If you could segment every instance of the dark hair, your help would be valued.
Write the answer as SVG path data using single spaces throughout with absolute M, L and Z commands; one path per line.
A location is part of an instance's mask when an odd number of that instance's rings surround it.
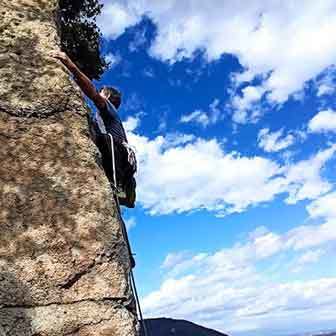
M 121 93 L 116 89 L 112 87 L 110 87 L 104 86 L 101 90 L 101 91 L 107 93 L 105 94 L 109 95 L 109 101 L 114 105 L 116 109 L 118 109 L 121 103 Z

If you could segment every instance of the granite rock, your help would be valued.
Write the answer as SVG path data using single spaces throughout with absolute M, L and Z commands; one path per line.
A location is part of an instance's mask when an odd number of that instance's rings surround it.
M 107 179 L 102 168 L 100 154 L 90 137 L 87 118 L 88 111 L 80 91 L 63 65 L 47 55 L 53 50 L 58 50 L 59 42 L 57 24 L 57 0 L 3 0 L 0 13 L 0 233 L 0 336 L 47 336 L 56 335 L 103 336 L 136 335 L 137 326 L 133 298 L 129 283 L 130 262 L 127 246 L 123 238 L 117 208 Z

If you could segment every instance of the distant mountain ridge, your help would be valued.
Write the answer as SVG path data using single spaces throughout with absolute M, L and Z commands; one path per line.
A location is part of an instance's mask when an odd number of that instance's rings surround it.
M 158 318 L 154 319 L 145 319 L 146 324 L 149 334 L 148 336 L 227 336 L 229 335 L 214 330 L 203 327 L 188 321 L 182 320 L 178 320 L 167 318 Z M 142 332 L 140 336 L 145 336 Z
M 146 336 L 228 336 L 228 335 L 212 329 L 207 328 L 185 320 L 180 320 L 168 318 L 157 318 L 153 319 L 147 319 L 145 320 L 149 335 Z M 315 332 L 309 333 L 310 332 L 292 334 L 289 336 L 336 336 L 336 331 L 323 331 L 319 332 Z M 145 336 L 142 330 L 141 331 L 140 336 Z

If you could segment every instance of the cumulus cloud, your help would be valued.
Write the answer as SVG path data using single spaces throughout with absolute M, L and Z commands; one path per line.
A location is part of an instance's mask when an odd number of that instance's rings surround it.
M 305 199 L 314 199 L 330 190 L 331 185 L 321 177 L 321 171 L 325 164 L 334 154 L 336 150 L 336 144 L 317 153 L 308 159 L 282 166 L 275 161 L 258 156 L 243 156 L 238 153 L 225 151 L 222 146 L 216 139 L 206 140 L 192 135 L 178 134 L 171 134 L 167 136 L 158 136 L 152 139 L 139 135 L 134 132 L 129 132 L 128 137 L 130 142 L 137 150 L 140 170 L 137 177 L 138 185 L 138 201 L 152 215 L 169 214 L 175 212 L 179 213 L 204 209 L 213 212 L 218 216 L 244 211 L 251 206 L 255 206 L 263 202 L 271 201 L 276 195 L 287 194 L 286 202 L 292 204 Z
M 165 140 L 163 146 L 162 144 L 162 149 L 164 149 L 173 148 L 177 146 L 184 145 L 191 142 L 195 140 L 196 138 L 195 136 L 191 134 L 186 134 L 180 133 L 176 132 L 178 133 L 168 133 L 164 138 Z
M 275 328 L 294 320 L 303 322 L 314 321 L 317 327 L 320 319 L 333 321 L 336 317 L 335 311 L 336 287 L 336 278 L 320 278 L 316 277 L 310 281 L 278 281 L 274 279 L 285 279 L 292 263 L 288 261 L 294 253 L 301 252 L 293 259 L 297 272 L 313 263 L 317 263 L 326 256 L 322 247 L 331 242 L 336 242 L 336 215 L 331 219 L 329 211 L 322 211 L 318 213 L 327 215 L 327 222 L 317 225 L 304 225 L 281 234 L 270 231 L 263 227 L 259 228 L 250 234 L 246 241 L 212 253 L 202 253 L 191 255 L 185 252 L 168 254 L 162 266 L 167 272 L 159 289 L 148 294 L 142 300 L 145 313 L 148 317 L 168 316 L 188 319 L 227 332 L 242 331 Z M 286 256 L 286 261 L 276 265 L 276 256 Z M 321 235 L 330 219 L 334 222 L 329 225 L 329 234 Z M 312 203 L 318 209 L 323 202 L 324 197 Z M 298 243 L 305 240 L 304 244 Z M 268 266 L 264 267 L 267 260 Z
M 322 217 L 330 219 L 336 219 L 336 192 L 330 192 L 332 193 L 327 194 L 313 202 L 307 208 L 309 213 L 312 218 L 317 218 Z
M 140 124 L 140 119 L 137 117 L 130 116 L 123 122 L 123 126 L 124 126 L 126 132 L 131 132 L 135 131 Z
M 312 202 L 306 207 L 311 219 L 324 219 L 324 222 L 320 225 L 308 225 L 297 227 L 289 232 L 286 237 L 286 243 L 287 248 L 290 247 L 295 250 L 299 250 L 307 248 L 314 248 L 324 243 L 336 240 L 336 206 L 335 208 L 336 200 L 336 192 L 330 192 L 329 194 L 325 194 Z
M 298 260 L 298 265 L 303 265 L 317 262 L 324 254 L 326 252 L 321 249 L 316 249 L 318 250 L 313 250 L 305 252 Z
M 186 252 L 181 252 L 177 253 L 169 253 L 166 257 L 164 261 L 161 266 L 161 268 L 167 269 L 171 268 L 175 266 L 185 259 L 188 255 Z
M 125 220 L 125 224 L 127 231 L 128 231 L 135 227 L 136 225 L 136 221 L 135 217 L 131 217 Z
M 336 111 L 334 111 L 329 109 L 327 110 L 321 111 L 312 118 L 309 123 L 308 127 L 310 132 L 320 133 L 327 132 L 336 132 Z
M 320 226 L 312 225 L 301 226 L 296 228 L 289 232 L 287 239 L 285 243 L 286 245 L 296 251 L 301 250 L 306 248 L 310 248 L 315 247 L 327 242 L 333 241 L 336 239 L 335 218 L 331 219 L 333 220 L 328 220 Z
M 205 127 L 206 126 L 209 124 L 209 119 L 206 113 L 200 110 L 197 110 L 189 114 L 183 115 L 180 120 L 180 122 L 185 123 L 193 122 L 193 121 L 200 124 Z
M 112 68 L 119 64 L 121 61 L 121 57 L 118 55 L 116 55 L 112 53 L 109 53 L 105 55 L 105 60 L 109 63 L 109 67 Z
M 161 269 L 163 269 L 167 272 L 166 276 L 172 277 L 183 274 L 184 271 L 189 271 L 193 268 L 194 269 L 199 265 L 203 264 L 204 259 L 208 257 L 206 253 L 200 253 L 196 255 L 192 255 L 186 251 L 174 253 L 169 253 L 166 257 L 164 261 L 161 266 Z
M 117 1 L 111 2 L 106 1 L 102 1 L 104 7 L 101 15 L 97 18 L 97 23 L 101 28 L 104 35 L 110 38 L 116 38 L 125 32 L 126 28 L 134 25 L 139 22 L 140 18 L 137 12 L 125 3 Z
M 319 80 L 318 79 L 316 83 L 317 91 L 317 96 L 319 97 L 331 95 L 335 93 L 336 91 L 336 66 L 331 66 L 324 72 Z
M 146 44 L 147 40 L 146 35 L 146 29 L 144 28 L 141 29 L 136 31 L 133 39 L 129 44 L 129 49 L 131 52 L 135 52 L 137 51 Z
M 264 128 L 259 131 L 258 138 L 258 146 L 267 152 L 276 152 L 284 149 L 292 145 L 295 141 L 295 137 L 291 134 L 284 135 L 283 132 L 284 133 L 283 129 L 278 130 L 280 131 L 270 132 L 269 128 Z
M 136 146 L 140 163 L 140 170 L 138 178 L 138 193 L 140 203 L 153 214 L 167 214 L 175 211 L 179 213 L 204 208 L 218 213 L 240 211 L 250 205 L 271 199 L 279 191 L 282 181 L 275 176 L 281 171 L 278 165 L 266 159 L 258 157 L 241 157 L 234 154 L 224 153 L 219 143 L 215 140 L 208 141 L 197 138 L 191 142 L 173 147 L 167 145 L 166 138 L 159 136 L 152 140 L 145 137 L 134 135 L 129 136 L 130 142 Z
M 141 116 L 145 115 L 145 111 L 144 113 L 145 108 L 145 104 L 144 99 L 135 92 L 133 92 L 127 96 L 125 101 L 123 105 L 123 110 L 126 111 L 134 113 L 139 116 Z
M 196 50 L 203 50 L 208 61 L 219 59 L 225 53 L 235 55 L 245 70 L 236 78 L 238 83 L 251 80 L 257 76 L 263 79 L 259 86 L 245 90 L 242 97 L 235 102 L 241 114 L 264 95 L 270 103 L 283 103 L 294 93 L 303 89 L 304 83 L 315 77 L 334 62 L 336 55 L 336 5 L 334 0 L 294 2 L 271 0 L 256 0 L 245 2 L 215 0 L 210 3 L 202 1 L 159 1 L 151 0 L 136 1 L 130 0 L 119 0 L 112 3 L 105 1 L 105 8 L 99 23 L 105 36 L 115 38 L 124 32 L 125 28 L 139 22 L 144 15 L 150 18 L 156 26 L 157 33 L 150 49 L 151 55 L 162 60 L 172 62 L 180 60 L 184 57 L 191 58 Z M 245 115 L 237 115 L 236 120 L 247 120 Z
M 209 112 L 205 112 L 201 110 L 197 110 L 189 114 L 182 115 L 180 122 L 185 123 L 193 122 L 201 124 L 204 127 L 217 123 L 217 122 L 220 118 L 220 111 L 219 106 L 220 100 L 216 99 L 210 104 L 209 108 Z
M 305 199 L 314 199 L 331 190 L 332 186 L 328 181 L 323 179 L 321 175 L 325 163 L 333 157 L 336 151 L 336 144 L 335 144 L 325 150 L 319 151 L 316 155 L 312 155 L 308 160 L 303 160 L 288 167 L 286 173 L 286 181 L 287 185 L 286 189 L 289 195 L 285 202 L 292 204 Z
M 242 95 L 238 95 L 234 92 L 232 99 L 232 106 L 234 111 L 232 118 L 234 122 L 238 123 L 243 124 L 247 122 L 256 122 L 260 116 L 261 113 L 260 109 L 259 102 L 261 98 L 265 93 L 265 89 L 259 86 L 248 86 L 242 90 Z
M 330 95 L 335 92 L 335 87 L 327 84 L 328 83 L 322 83 L 318 88 L 317 96 L 319 97 L 327 95 Z

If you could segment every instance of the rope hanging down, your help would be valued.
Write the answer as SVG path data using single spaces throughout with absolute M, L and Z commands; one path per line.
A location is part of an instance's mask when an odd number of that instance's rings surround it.
M 133 267 L 135 266 L 135 262 L 133 256 L 127 233 L 126 226 L 121 214 L 120 206 L 118 197 L 116 193 L 118 192 L 116 174 L 115 156 L 114 145 L 114 141 L 112 135 L 108 133 L 110 138 L 112 159 L 113 179 L 113 186 L 112 186 L 114 198 L 117 205 L 118 214 L 119 218 L 119 222 L 121 223 L 121 229 L 124 241 L 125 241 L 128 249 L 130 260 L 131 269 L 130 270 L 130 281 L 131 289 L 132 293 L 135 298 L 136 302 L 136 306 L 138 317 L 138 321 L 139 319 L 143 332 L 143 336 L 150 336 L 147 329 L 145 319 L 144 321 L 136 286 L 133 271 Z

